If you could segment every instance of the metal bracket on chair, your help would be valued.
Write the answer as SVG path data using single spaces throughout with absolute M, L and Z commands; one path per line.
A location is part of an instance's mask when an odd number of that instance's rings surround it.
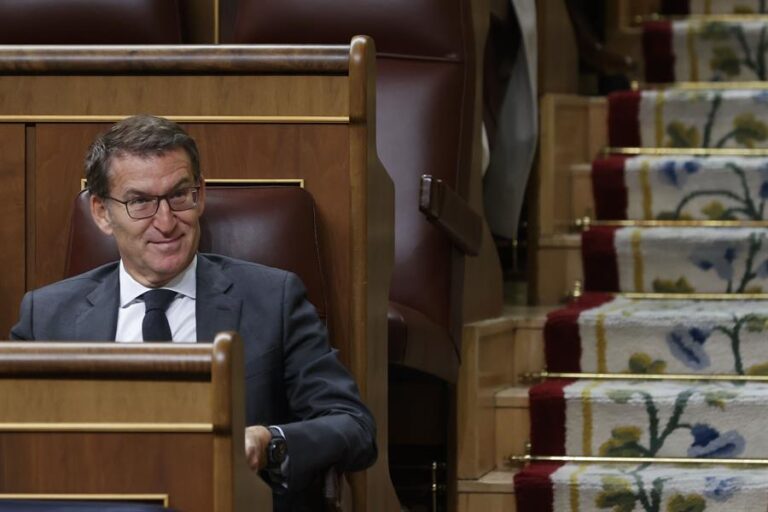
M 472 210 L 467 202 L 441 180 L 428 175 L 422 175 L 421 180 L 419 203 L 419 209 L 427 218 L 431 222 L 440 228 L 458 248 L 468 255 L 473 256 L 478 256 L 482 241 L 483 225 L 482 217 Z

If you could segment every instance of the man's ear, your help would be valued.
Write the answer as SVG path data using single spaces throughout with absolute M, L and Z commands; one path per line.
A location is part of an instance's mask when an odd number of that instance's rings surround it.
M 90 204 L 91 214 L 94 221 L 103 233 L 107 235 L 113 235 L 113 230 L 111 224 L 111 219 L 105 200 L 92 194 L 90 196 Z

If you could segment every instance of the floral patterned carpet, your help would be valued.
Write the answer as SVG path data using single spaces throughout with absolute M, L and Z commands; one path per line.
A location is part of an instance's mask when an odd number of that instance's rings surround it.
M 596 159 L 591 168 L 596 221 L 641 221 L 645 223 L 593 226 L 582 234 L 585 295 L 549 315 L 544 330 L 547 371 L 557 373 L 619 374 L 610 379 L 548 379 L 530 388 L 531 453 L 539 456 L 700 459 L 694 465 L 683 461 L 590 462 L 533 462 L 514 476 L 518 511 L 703 512 L 768 511 L 768 465 L 732 465 L 733 459 L 768 459 L 768 381 L 727 380 L 768 375 L 768 301 L 754 295 L 768 293 L 768 224 L 768 150 L 768 133 L 768 85 L 743 83 L 768 80 L 768 17 L 655 19 L 645 24 L 643 38 L 647 83 L 678 86 L 613 93 L 608 99 L 609 153 Z M 662 14 L 768 14 L 767 0 L 663 0 Z M 638 298 L 620 293 L 654 294 Z M 705 82 L 692 88 L 680 82 Z M 696 294 L 719 294 L 718 300 Z M 722 295 L 745 294 L 729 300 Z

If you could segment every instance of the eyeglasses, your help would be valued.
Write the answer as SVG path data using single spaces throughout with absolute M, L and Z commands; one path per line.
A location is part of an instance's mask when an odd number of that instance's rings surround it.
M 170 209 L 174 211 L 184 211 L 196 208 L 198 199 L 200 186 L 178 189 L 162 196 L 145 196 L 125 201 L 109 196 L 107 198 L 122 204 L 126 207 L 127 214 L 131 218 L 137 220 L 149 218 L 155 215 L 159 208 L 160 201 L 164 199 L 166 200 Z

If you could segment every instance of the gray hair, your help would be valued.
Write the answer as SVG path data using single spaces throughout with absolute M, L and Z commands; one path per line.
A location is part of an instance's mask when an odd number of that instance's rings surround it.
M 109 175 L 112 158 L 128 155 L 143 157 L 160 156 L 169 151 L 182 148 L 190 158 L 194 180 L 199 183 L 201 175 L 198 150 L 195 141 L 176 123 L 164 118 L 148 115 L 134 115 L 115 124 L 105 133 L 99 136 L 90 147 L 85 159 L 85 177 L 91 194 L 103 198 L 109 196 Z

